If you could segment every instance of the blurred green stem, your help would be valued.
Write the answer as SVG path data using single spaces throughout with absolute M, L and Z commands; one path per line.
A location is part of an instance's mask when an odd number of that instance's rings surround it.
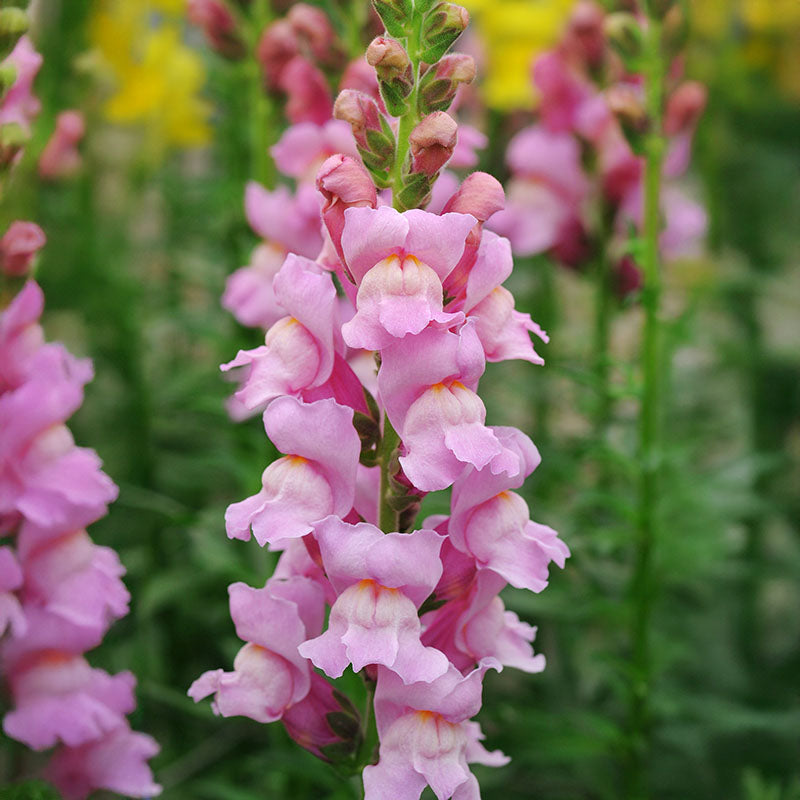
M 659 260 L 660 202 L 664 139 L 662 129 L 664 68 L 661 49 L 661 21 L 653 15 L 648 15 L 645 33 L 644 73 L 646 110 L 650 128 L 645 141 L 644 236 L 642 265 L 644 277 L 642 296 L 644 323 L 641 357 L 643 379 L 640 411 L 639 448 L 640 477 L 638 518 L 631 585 L 632 619 L 632 646 L 629 760 L 627 774 L 627 797 L 638 800 L 648 797 L 647 771 L 650 749 L 650 695 L 652 676 L 650 634 L 653 599 L 655 595 L 653 553 L 658 537 L 659 474 L 661 457 L 660 402 L 661 339 L 660 322 L 661 281 Z
M 276 129 L 274 103 L 266 91 L 260 65 L 256 57 L 256 49 L 262 33 L 273 18 L 269 0 L 254 0 L 252 7 L 248 46 L 248 58 L 245 62 L 246 79 L 249 89 L 250 103 L 249 128 L 250 158 L 251 162 L 250 177 L 269 188 L 274 188 L 276 177 L 275 166 L 269 151 L 270 144 L 274 144 L 272 131 Z
M 410 146 L 409 137 L 414 128 L 419 123 L 418 100 L 418 92 L 420 64 L 419 50 L 420 46 L 420 28 L 422 18 L 421 14 L 415 14 L 412 23 L 412 27 L 407 38 L 406 47 L 412 65 L 413 87 L 411 92 L 407 99 L 408 105 L 408 111 L 400 117 L 397 133 L 397 143 L 394 168 L 392 176 L 392 191 L 394 207 L 402 211 L 406 209 L 398 202 L 398 196 L 404 185 L 404 169 Z
M 595 436 L 599 442 L 604 443 L 611 415 L 612 406 L 609 382 L 610 369 L 610 334 L 613 311 L 610 266 L 606 251 L 605 229 L 601 234 L 598 255 L 595 270 L 595 317 L 593 351 L 593 359 L 596 382 L 595 425 Z

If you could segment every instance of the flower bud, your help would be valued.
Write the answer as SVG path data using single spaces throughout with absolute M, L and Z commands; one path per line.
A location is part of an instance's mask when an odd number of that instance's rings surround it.
M 406 29 L 411 17 L 413 9 L 413 4 L 412 0 L 373 0 L 374 7 L 383 22 L 387 32 L 392 36 L 401 38 L 407 35 Z
M 640 290 L 643 284 L 643 278 L 641 270 L 631 255 L 625 255 L 618 264 L 614 280 L 614 286 L 617 296 L 623 301 Z
M 53 179 L 67 176 L 73 174 L 81 167 L 81 157 L 76 147 L 83 137 L 85 132 L 85 124 L 83 116 L 79 111 L 69 110 L 60 113 L 57 118 L 55 130 L 45 146 L 39 159 L 38 170 L 41 177 L 47 179 Z
M 411 172 L 422 173 L 429 177 L 435 175 L 446 163 L 452 155 L 457 141 L 457 123 L 446 113 L 442 111 L 436 111 L 423 118 L 412 131 L 409 136 L 410 149 L 412 158 Z
M 459 87 L 462 83 L 469 84 L 474 80 L 476 73 L 476 66 L 473 58 L 467 54 L 457 53 L 445 54 L 438 62 L 430 66 L 421 77 L 419 88 L 419 101 L 421 113 L 429 113 L 433 111 L 446 111 L 452 102 Z
M 299 39 L 305 42 L 315 60 L 322 63 L 327 63 L 335 59 L 339 54 L 336 47 L 336 33 L 327 15 L 320 9 L 306 3 L 296 3 L 290 8 L 286 18 Z
M 15 65 L 10 63 L 0 64 L 0 102 L 6 93 L 13 85 L 17 79 L 18 71 Z
M 631 147 L 635 153 L 640 153 L 643 145 L 642 138 L 649 128 L 649 122 L 641 92 L 638 87 L 628 84 L 616 84 L 607 89 L 605 95 L 608 106 L 611 111 L 618 120 Z
M 365 165 L 376 178 L 391 167 L 394 161 L 395 147 L 394 135 L 379 110 L 377 103 L 370 96 L 355 90 L 346 90 L 339 93 L 334 106 L 334 117 L 350 123 L 359 152 Z
M 28 15 L 25 11 L 19 8 L 11 7 L 0 8 L 0 59 L 4 58 L 13 50 L 21 36 L 27 32 L 29 25 Z
M 46 244 L 46 236 L 40 227 L 33 222 L 15 221 L 10 226 L 0 241 L 0 270 L 4 275 L 16 277 L 23 277 L 30 271 L 36 254 Z
M 639 58 L 643 51 L 643 34 L 640 24 L 632 14 L 621 12 L 611 14 L 605 19 L 604 28 L 606 37 L 613 48 L 619 54 L 626 66 L 630 66 L 632 62 Z
M 287 708 L 281 719 L 290 737 L 302 747 L 324 761 L 338 763 L 349 759 L 357 752 L 362 740 L 360 716 L 350 700 L 319 675 L 312 673 L 310 690 L 304 699 Z
M 667 101 L 664 122 L 664 131 L 667 136 L 673 136 L 679 133 L 693 129 L 697 123 L 706 105 L 707 99 L 707 90 L 704 85 L 696 81 L 685 81 L 671 95 Z
M 325 77 L 319 69 L 302 56 L 296 56 L 281 70 L 278 87 L 288 95 L 288 99 L 285 111 L 287 117 L 291 123 L 310 122 L 321 126 L 330 119 L 332 110 L 330 91 Z
M 422 48 L 421 59 L 427 63 L 432 64 L 439 60 L 458 37 L 466 28 L 469 22 L 469 15 L 466 9 L 454 3 L 439 2 L 430 9 L 424 16 L 422 30 Z
M 378 37 L 372 41 L 367 50 L 366 57 L 368 63 L 375 68 L 379 83 L 381 95 L 389 113 L 395 116 L 400 116 L 408 110 L 406 99 L 411 93 L 413 86 L 413 79 L 411 62 L 407 53 L 401 44 L 395 40 L 384 37 Z
M 377 207 L 377 196 L 374 184 L 368 173 L 360 163 L 353 158 L 342 154 L 337 154 L 328 158 L 321 167 L 316 178 L 316 187 L 323 197 L 322 217 L 338 255 L 344 265 L 344 259 L 341 247 L 341 238 L 345 220 L 345 212 L 347 208 L 368 206 L 373 208 Z
M 505 194 L 501 183 L 495 178 L 487 173 L 478 171 L 471 174 L 465 178 L 457 192 L 446 203 L 442 213 L 453 212 L 473 215 L 480 223 L 485 222 L 495 213 L 502 210 L 505 205 Z
M 567 50 L 575 54 L 591 70 L 599 68 L 604 60 L 606 39 L 604 31 L 605 13 L 602 7 L 592 0 L 581 0 L 576 5 L 572 13 L 566 32 L 564 45 Z
M 278 20 L 266 28 L 262 34 L 256 49 L 256 57 L 261 67 L 265 82 L 268 88 L 274 89 L 278 87 L 281 74 L 288 63 L 299 54 L 299 45 L 295 31 L 287 20 Z
M 236 22 L 230 10 L 222 0 L 188 0 L 187 15 L 190 22 L 203 30 L 207 40 L 212 48 L 221 55 L 234 60 L 242 58 L 246 51 L 241 35 L 237 29 Z

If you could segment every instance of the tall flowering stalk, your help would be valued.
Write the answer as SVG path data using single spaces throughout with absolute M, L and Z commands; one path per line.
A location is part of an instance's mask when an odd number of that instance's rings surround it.
M 46 343 L 38 321 L 44 306 L 44 293 L 31 276 L 36 254 L 45 244 L 44 232 L 33 222 L 14 221 L 0 239 L 0 538 L 0 662 L 11 707 L 3 718 L 3 732 L 36 751 L 54 750 L 43 772 L 67 800 L 81 800 L 98 788 L 137 798 L 159 793 L 146 761 L 159 751 L 152 737 L 132 731 L 125 716 L 135 708 L 135 677 L 129 672 L 112 675 L 91 666 L 83 654 L 97 646 L 112 623 L 128 612 L 129 595 L 120 578 L 125 572 L 114 550 L 94 544 L 85 528 L 103 516 L 118 489 L 103 471 L 95 451 L 76 446 L 65 421 L 82 405 L 83 386 L 93 377 L 90 361 L 73 357 L 60 343 Z M 0 102 L 0 138 L 3 143 L 2 171 L 4 176 L 21 154 L 39 104 L 31 90 L 41 59 L 26 36 L 21 38 L 0 66 L 3 75 L 14 78 L 3 90 Z M 77 132 L 73 124 L 66 141 L 49 144 L 43 157 L 47 177 L 56 177 L 77 167 L 77 156 L 73 149 Z M 0 11 L 0 27 L 8 24 L 8 11 L 21 23 L 25 12 L 15 8 Z
M 536 447 L 520 430 L 485 425 L 486 410 L 476 390 L 486 362 L 518 358 L 541 364 L 529 334 L 548 339 L 502 285 L 513 267 L 509 242 L 482 227 L 504 204 L 503 188 L 490 175 L 473 172 L 444 203 L 441 213 L 425 211 L 436 180 L 457 145 L 457 125 L 447 112 L 460 84 L 475 76 L 469 57 L 446 52 L 468 24 L 467 12 L 455 4 L 430 0 L 381 0 L 374 4 L 387 30 L 367 48 L 381 94 L 349 88 L 338 95 L 333 114 L 351 125 L 356 152 L 329 156 L 316 173 L 316 187 L 322 198 L 321 250 L 315 259 L 289 251 L 262 299 L 261 318 L 270 320 L 264 346 L 241 352 L 223 369 L 239 371 L 240 387 L 235 397 L 243 412 L 263 411 L 264 430 L 283 456 L 263 470 L 259 492 L 227 508 L 227 535 L 281 552 L 275 572 L 261 589 L 235 583 L 229 587 L 231 614 L 243 644 L 230 671 L 213 670 L 202 675 L 188 691 L 196 701 L 212 694 L 215 713 L 283 724 L 295 741 L 345 774 L 361 775 L 367 800 L 418 798 L 428 785 L 440 800 L 476 798 L 480 792 L 468 764 L 503 765 L 507 757 L 484 749 L 478 722 L 484 672 L 509 666 L 536 673 L 545 667 L 543 656 L 533 654 L 534 629 L 505 608 L 498 594 L 508 584 L 538 592 L 547 587 L 549 562 L 563 566 L 569 551 L 553 529 L 530 520 L 528 506 L 516 491 L 541 461 Z M 415 522 L 425 494 L 451 488 L 450 514 Z M 349 668 L 362 675 L 365 689 L 363 713 L 336 681 Z
M 508 146 L 507 161 L 512 173 L 508 207 L 489 222 L 492 229 L 509 237 L 515 252 L 523 256 L 546 252 L 559 264 L 585 273 L 594 281 L 596 298 L 592 355 L 597 388 L 595 419 L 598 434 L 603 437 L 612 416 L 609 350 L 616 299 L 629 300 L 642 288 L 643 253 L 640 244 L 646 228 L 644 205 L 647 178 L 644 148 L 649 124 L 644 94 L 645 68 L 642 59 L 642 36 L 636 18 L 627 13 L 608 13 L 592 0 L 578 1 L 556 47 L 537 58 L 531 72 L 539 97 L 538 122 L 517 133 Z M 706 212 L 676 184 L 689 165 L 693 134 L 705 104 L 706 90 L 699 82 L 681 79 L 681 66 L 676 62 L 664 86 L 666 113 L 659 201 L 665 224 L 658 237 L 659 254 L 668 261 L 695 253 L 706 227 Z

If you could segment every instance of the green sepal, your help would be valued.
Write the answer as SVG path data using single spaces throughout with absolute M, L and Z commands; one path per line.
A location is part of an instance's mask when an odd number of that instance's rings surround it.
M 396 117 L 403 116 L 409 109 L 409 105 L 407 99 L 411 91 L 411 86 L 401 81 L 395 81 L 391 82 L 379 81 L 380 93 L 389 114 Z
M 408 26 L 412 17 L 413 7 L 412 0 L 373 0 L 373 6 L 383 22 L 387 32 L 392 36 L 396 38 L 404 38 L 407 34 Z

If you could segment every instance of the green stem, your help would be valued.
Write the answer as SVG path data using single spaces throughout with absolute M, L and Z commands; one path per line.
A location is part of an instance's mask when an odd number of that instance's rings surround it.
M 398 512 L 390 505 L 391 489 L 391 469 L 393 456 L 400 442 L 400 438 L 388 418 L 384 415 L 384 428 L 380 448 L 380 490 L 379 527 L 386 533 L 398 531 Z
M 404 185 L 404 170 L 410 147 L 409 137 L 415 126 L 419 123 L 418 98 L 418 93 L 420 65 L 419 51 L 421 17 L 415 21 L 407 39 L 406 47 L 412 65 L 413 87 L 408 99 L 409 110 L 400 117 L 397 136 L 396 158 L 392 176 L 393 206 L 399 210 L 406 210 L 399 207 L 397 198 Z
M 365 676 L 364 681 L 366 689 L 366 696 L 363 714 L 363 738 L 358 756 L 358 763 L 364 766 L 370 765 L 373 761 L 376 746 L 378 743 L 378 737 L 376 721 L 373 711 L 373 707 L 375 688 L 376 684 L 374 680 Z
M 251 177 L 269 188 L 275 187 L 276 172 L 274 163 L 269 152 L 269 147 L 273 142 L 272 132 L 276 128 L 274 117 L 274 104 L 265 90 L 260 66 L 255 56 L 258 41 L 265 27 L 270 23 L 272 16 L 269 0 L 255 0 L 252 8 L 248 47 L 250 56 L 245 65 L 247 82 L 250 96 L 249 135 L 251 170 Z
M 655 592 L 654 581 L 653 553 L 658 536 L 659 465 L 661 458 L 660 402 L 661 398 L 660 376 L 661 364 L 659 234 L 661 229 L 660 206 L 661 181 L 664 146 L 662 120 L 664 67 L 661 52 L 661 22 L 651 15 L 647 22 L 644 72 L 647 116 L 651 127 L 645 145 L 643 292 L 644 320 L 642 359 L 643 382 L 640 415 L 639 446 L 640 470 L 639 507 L 631 589 L 633 608 L 632 631 L 632 662 L 630 712 L 630 758 L 627 796 L 633 800 L 648 798 L 647 773 L 650 745 L 650 695 L 652 676 L 650 639 L 651 617 Z
M 594 327 L 593 358 L 597 392 L 595 408 L 595 434 L 598 441 L 604 444 L 611 415 L 612 405 L 609 382 L 610 370 L 610 335 L 613 310 L 609 264 L 605 248 L 604 237 L 600 244 L 601 251 L 598 256 L 595 273 L 596 284 L 595 289 L 595 323 Z

